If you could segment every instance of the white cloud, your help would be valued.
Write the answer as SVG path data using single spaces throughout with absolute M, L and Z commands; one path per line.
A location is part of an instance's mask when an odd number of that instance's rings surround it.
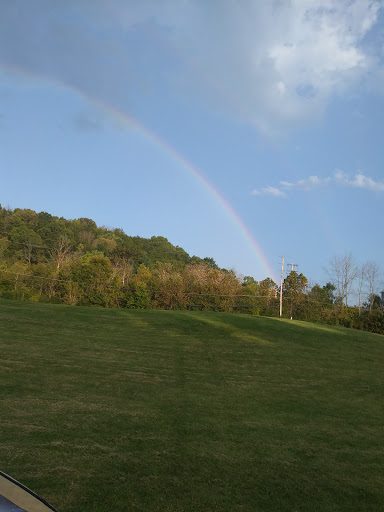
M 320 116 L 335 95 L 347 93 L 373 77 L 378 80 L 384 74 L 379 40 L 366 46 L 366 37 L 377 23 L 382 2 L 377 0 L 244 0 L 240 3 L 227 0 L 212 2 L 205 0 L 152 0 L 129 2 L 125 0 L 94 0 L 90 1 L 66 0 L 36 0 L 32 3 L 21 0 L 0 3 L 0 62 L 59 80 L 116 107 L 129 109 L 131 89 L 149 90 L 160 80 L 166 80 L 168 86 L 179 93 L 198 96 L 212 108 L 218 109 L 233 117 L 253 124 L 266 133 L 279 133 Z M 177 59 L 178 65 L 164 65 L 171 59 Z
M 333 176 L 321 178 L 317 176 L 310 176 L 309 178 L 301 179 L 295 182 L 280 181 L 280 188 L 269 186 L 263 188 L 259 190 L 257 189 L 252 192 L 253 195 L 273 195 L 277 197 L 284 197 L 287 195 L 286 191 L 296 189 L 306 190 L 308 191 L 316 187 L 329 186 L 338 186 L 364 189 L 376 192 L 384 192 L 384 182 L 376 181 L 373 179 L 364 175 L 360 172 L 355 174 L 352 178 L 346 173 L 340 170 L 336 170 Z
M 275 187 L 269 186 L 263 188 L 259 190 L 256 189 L 252 191 L 251 195 L 271 195 L 277 197 L 284 197 L 287 195 L 283 191 Z
M 177 26 L 172 33 L 172 39 L 179 48 L 188 48 L 188 54 L 198 65 L 192 68 L 202 73 L 210 79 L 208 85 L 212 87 L 211 103 L 219 103 L 234 115 L 252 122 L 265 132 L 270 133 L 278 132 L 320 116 L 335 95 L 349 92 L 369 74 L 374 73 L 377 62 L 364 46 L 364 39 L 378 19 L 380 3 L 374 0 L 341 0 L 245 1 L 241 10 L 236 3 L 223 1 L 220 13 L 213 8 L 211 3 L 195 1 L 183 3 L 189 13 L 187 22 L 182 22 L 182 35 Z M 197 76 L 187 76 L 190 83 L 195 85 Z M 198 32 L 193 20 L 199 20 L 200 25 Z
M 317 176 L 310 176 L 309 178 L 298 180 L 299 181 L 293 183 L 285 181 L 280 181 L 280 185 L 284 187 L 285 188 L 300 188 L 309 190 L 310 189 L 327 184 L 330 180 L 330 178 L 320 178 Z
M 367 177 L 361 173 L 356 173 L 352 179 L 348 177 L 348 175 L 342 171 L 339 170 L 335 172 L 334 178 L 337 183 L 344 186 L 365 189 L 377 192 L 384 192 L 384 182 L 376 181 L 369 177 Z

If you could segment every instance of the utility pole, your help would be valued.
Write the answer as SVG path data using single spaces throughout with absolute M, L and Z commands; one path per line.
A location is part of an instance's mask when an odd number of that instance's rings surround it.
M 283 282 L 284 264 L 284 256 L 282 256 L 282 260 L 281 277 L 280 295 L 280 310 L 279 315 L 281 319 L 282 316 L 282 306 L 283 288 Z

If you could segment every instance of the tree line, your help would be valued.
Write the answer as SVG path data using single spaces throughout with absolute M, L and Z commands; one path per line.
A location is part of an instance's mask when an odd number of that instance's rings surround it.
M 220 311 L 251 308 L 252 312 L 268 314 L 269 299 L 274 295 L 275 284 L 270 278 L 261 283 L 252 282 L 243 286 L 233 270 L 221 269 L 211 257 L 190 256 L 183 248 L 171 244 L 166 238 L 159 236 L 148 239 L 136 236 L 128 236 L 121 229 L 99 228 L 93 220 L 86 218 L 71 220 L 56 217 L 44 212 L 37 213 L 33 210 L 4 208 L 0 206 L 0 293 L 3 298 L 11 298 L 77 305 L 93 305 L 112 307 L 176 309 L 185 308 L 209 308 Z
M 165 237 L 154 236 L 149 239 L 126 235 L 121 229 L 99 228 L 93 220 L 86 218 L 70 220 L 53 216 L 45 212 L 37 213 L 33 210 L 4 208 L 0 206 L 0 296 L 31 301 L 109 307 L 206 310 L 230 312 L 235 311 L 259 315 L 279 316 L 280 289 L 269 276 L 258 283 L 252 276 L 239 277 L 233 270 L 219 268 L 211 257 L 191 256 L 180 247 L 172 245 Z M 380 270 L 372 264 L 359 268 L 353 265 L 351 256 L 332 260 L 330 268 L 330 281 L 323 287 L 317 284 L 310 286 L 305 276 L 292 270 L 285 279 L 283 286 L 283 316 L 300 319 L 345 325 L 384 333 L 383 310 L 383 294 L 377 294 Z M 359 292 L 359 305 L 354 307 L 347 305 L 353 285 L 357 283 Z M 368 288 L 368 300 L 362 300 Z

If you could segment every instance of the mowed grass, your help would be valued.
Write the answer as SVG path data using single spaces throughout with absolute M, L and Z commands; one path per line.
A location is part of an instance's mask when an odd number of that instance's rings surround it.
M 306 511 L 384 511 L 384 423 L 383 390 L 384 336 L 294 321 L 216 313 L 115 310 L 24 303 L 1 300 L 0 309 L 0 467 L 51 502 L 60 512 L 159 511 Z

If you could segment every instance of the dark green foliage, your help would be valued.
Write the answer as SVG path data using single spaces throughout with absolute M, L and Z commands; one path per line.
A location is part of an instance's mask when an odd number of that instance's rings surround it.
M 367 309 L 359 312 L 358 308 L 347 308 L 337 317 L 338 325 L 351 328 L 364 330 L 380 334 L 384 334 L 384 316 L 383 311 L 378 309 L 370 311 Z
M 36 263 L 38 260 L 38 255 L 43 247 L 43 242 L 40 236 L 37 232 L 23 224 L 19 224 L 12 229 L 9 234 L 9 242 L 10 240 L 9 249 L 11 254 L 18 259 L 22 258 L 24 260 L 29 263 Z
M 142 282 L 138 282 L 133 284 L 130 290 L 126 292 L 123 298 L 123 305 L 128 308 L 133 309 L 146 309 L 151 307 L 151 295 L 147 288 L 147 284 Z
M 256 286 L 258 284 L 256 280 L 251 276 L 244 276 L 243 281 L 243 286 L 247 286 L 252 285 Z
M 128 236 L 121 230 L 117 229 L 111 230 L 97 226 L 93 220 L 86 218 L 82 218 L 71 221 L 55 217 L 45 212 L 36 214 L 34 211 L 17 209 L 13 211 L 2 208 L 0 218 L 2 230 L 2 235 L 9 239 L 13 244 L 13 252 L 24 250 L 26 246 L 36 253 L 35 249 L 44 249 L 46 258 L 58 249 L 54 247 L 64 236 L 71 245 L 71 251 L 88 252 L 96 249 L 111 258 L 122 257 L 130 259 L 134 265 L 145 263 L 151 267 L 155 265 L 160 261 L 178 262 L 184 265 L 189 263 L 193 260 L 182 248 L 173 246 L 165 237 L 153 237 L 149 239 Z M 40 253 L 39 261 L 43 260 Z M 29 253 L 26 258 L 29 262 Z
M 101 255 L 91 255 L 88 257 L 84 257 L 78 264 L 73 266 L 70 276 L 70 280 L 78 284 L 80 296 L 78 302 L 81 305 L 95 305 L 107 307 L 117 307 L 118 303 L 118 284 L 114 274 L 112 265 L 109 259 Z
M 379 310 L 383 311 L 384 309 L 384 291 L 382 291 L 381 294 L 382 295 L 372 294 L 367 303 L 364 304 L 365 308 L 369 309 L 370 311 L 375 310 Z
M 305 293 L 308 280 L 301 272 L 300 274 L 295 271 L 291 271 L 284 281 L 283 286 L 283 294 L 289 306 L 289 315 L 291 319 L 296 315 L 298 311 L 300 306 L 305 299 Z

